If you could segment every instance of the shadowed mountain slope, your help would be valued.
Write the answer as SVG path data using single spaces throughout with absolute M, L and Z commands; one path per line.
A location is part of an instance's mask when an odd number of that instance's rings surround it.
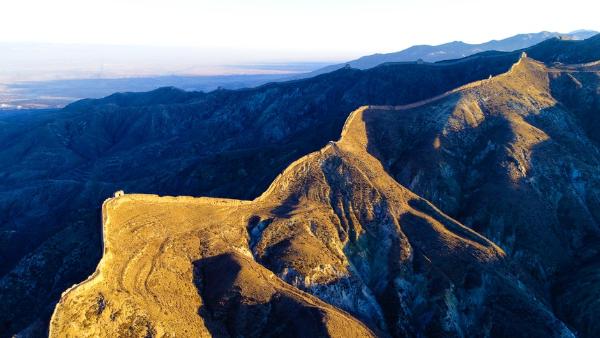
M 554 303 L 559 313 L 583 336 L 593 337 L 600 334 L 593 318 L 599 309 L 593 302 L 583 300 L 599 299 L 598 287 L 579 288 L 590 283 L 597 277 L 598 266 L 594 264 L 600 251 L 599 207 L 600 155 L 596 133 L 600 83 L 597 64 L 549 69 L 529 59 L 523 59 L 510 72 L 473 86 L 468 86 L 443 98 L 425 105 L 399 111 L 387 110 L 362 116 L 370 128 L 369 150 L 385 165 L 386 169 L 398 182 L 431 201 L 454 218 L 491 239 L 511 256 L 511 264 L 520 271 L 519 279 L 535 291 L 536 297 L 548 304 Z M 573 275 L 581 269 L 586 272 Z
M 374 158 L 368 155 L 361 141 L 344 139 L 292 164 L 273 184 L 265 194 L 251 202 L 226 200 L 160 197 L 149 195 L 127 195 L 108 200 L 104 206 L 105 253 L 96 273 L 88 280 L 65 293 L 54 314 L 51 329 L 51 337 L 122 335 L 131 332 L 134 336 L 161 335 L 273 336 L 278 334 L 302 335 L 293 328 L 312 328 L 324 331 L 311 334 L 341 337 L 370 335 L 369 330 L 347 314 L 305 295 L 301 288 L 356 316 L 380 336 L 398 336 L 417 333 L 462 335 L 464 330 L 474 333 L 507 333 L 525 329 L 535 335 L 567 331 L 544 307 L 519 288 L 503 268 L 504 252 L 489 241 L 457 223 L 392 180 Z M 538 320 L 519 327 L 502 316 L 517 316 L 516 312 Z M 504 298 L 491 310 L 485 311 L 488 293 Z M 277 318 L 288 313 L 298 306 L 297 314 L 279 327 Z M 456 308 L 470 306 L 472 318 Z M 324 327 L 309 323 L 315 315 Z
M 174 195 L 203 195 L 254 198 L 293 160 L 319 148 L 338 135 L 349 111 L 367 103 L 400 104 L 418 101 L 468 82 L 506 71 L 516 57 L 509 55 L 449 65 L 391 65 L 367 71 L 347 69 L 305 80 L 266 85 L 259 88 L 234 91 L 221 90 L 209 93 L 191 93 L 172 88 L 164 88 L 148 93 L 120 93 L 98 100 L 84 100 L 59 111 L 0 117 L 0 139 L 6 147 L 0 150 L 0 205 L 2 230 L 0 234 L 0 331 L 13 333 L 23 329 L 40 316 L 48 316 L 61 291 L 90 273 L 100 258 L 98 205 L 116 189 Z M 33 325 L 43 331 L 43 321 Z
M 117 333 L 126 328 L 137 327 L 161 334 L 194 330 L 194 334 L 271 335 L 276 326 L 267 326 L 270 316 L 280 316 L 277 303 L 263 308 L 274 299 L 293 298 L 297 307 L 313 301 L 304 291 L 341 310 L 326 315 L 325 328 L 336 327 L 343 323 L 354 332 L 365 330 L 353 317 L 379 336 L 573 336 L 572 332 L 559 318 L 567 320 L 581 335 L 594 337 L 593 324 L 572 319 L 581 311 L 594 311 L 594 303 L 574 304 L 568 296 L 555 298 L 549 290 L 563 270 L 599 253 L 594 245 L 599 229 L 591 210 L 597 194 L 598 151 L 581 126 L 581 119 L 552 94 L 563 76 L 577 78 L 580 89 L 597 96 L 598 76 L 593 66 L 549 68 L 524 56 L 506 74 L 470 84 L 431 99 L 399 107 L 366 107 L 356 110 L 347 119 L 339 140 L 294 162 L 254 201 L 244 201 L 146 195 L 124 195 L 104 202 L 105 253 L 95 274 L 83 283 L 66 292 L 56 308 L 51 325 L 52 336 Z M 219 286 L 212 281 L 227 265 L 233 271 Z M 500 247 L 457 221 L 462 221 L 498 242 Z M 274 274 L 271 285 L 264 282 L 263 268 Z M 329 328 L 326 335 L 343 337 L 348 333 Z M 262 311 L 270 313 L 254 324 L 251 318 Z M 553 313 L 552 302 L 560 304 L 558 316 Z M 267 285 L 265 291 L 258 292 L 253 285 Z M 438 207 L 414 193 L 429 197 Z M 583 298 L 594 299 L 593 290 Z
M 2 218 L 0 261 L 0 331 L 11 334 L 20 331 L 43 332 L 45 323 L 61 291 L 90 273 L 100 258 L 99 204 L 116 189 L 173 195 L 205 195 L 252 199 L 264 190 L 277 174 L 296 158 L 320 148 L 338 135 L 349 112 L 364 104 L 397 105 L 423 100 L 464 84 L 506 71 L 519 57 L 514 53 L 493 53 L 440 64 L 388 64 L 366 71 L 344 69 L 310 79 L 265 85 L 258 88 L 234 91 L 220 90 L 209 93 L 190 93 L 171 88 L 145 93 L 120 93 L 98 100 L 83 100 L 60 111 L 0 117 L 0 138 L 6 146 L 1 151 L 0 207 Z M 536 49 L 540 59 L 549 63 L 568 56 L 575 63 L 600 59 L 599 38 L 576 42 L 577 48 L 558 40 L 550 43 L 565 47 L 545 47 Z M 568 98 L 569 110 L 581 114 L 595 115 L 584 103 L 590 99 L 575 87 Z M 442 209 L 457 218 L 456 211 Z

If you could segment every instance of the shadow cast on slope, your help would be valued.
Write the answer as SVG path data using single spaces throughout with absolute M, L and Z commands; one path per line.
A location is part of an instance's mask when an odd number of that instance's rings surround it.
M 45 114 L 22 114 L 0 122 L 9 122 L 0 135 L 5 146 L 0 153 L 2 191 L 12 192 L 0 198 L 0 209 L 13 217 L 0 234 L 0 253 L 7 260 L 0 260 L 1 291 L 0 327 L 9 334 L 17 333 L 40 317 L 46 324 L 53 305 L 67 287 L 82 280 L 93 271 L 99 260 L 100 244 L 90 245 L 88 233 L 94 231 L 93 240 L 100 237 L 98 221 L 89 222 L 83 217 L 70 214 L 80 209 L 87 213 L 94 213 L 103 200 L 117 190 L 165 195 L 191 195 L 250 199 L 260 194 L 287 165 L 300 156 L 319 149 L 328 141 L 337 138 L 348 112 L 364 104 L 403 104 L 420 100 L 463 84 L 505 71 L 514 61 L 514 55 L 470 59 L 442 65 L 391 64 L 369 71 L 346 69 L 309 79 L 234 91 L 220 90 L 209 93 L 186 93 L 169 87 L 146 93 L 124 93 L 97 100 L 82 100 L 62 110 Z M 78 223 L 85 230 L 77 231 L 76 245 L 64 246 L 69 226 Z M 37 262 L 46 262 L 41 270 Z M 60 200 L 65 208 L 57 205 Z
M 557 295 L 550 289 L 557 279 L 565 286 L 564 269 L 586 258 L 581 249 L 597 242 L 600 237 L 600 158 L 595 139 L 589 139 L 589 126 L 596 124 L 596 117 L 590 116 L 589 111 L 571 111 L 559 103 L 536 111 L 522 111 L 523 115 L 515 116 L 514 107 L 504 106 L 499 113 L 483 111 L 484 119 L 474 126 L 466 126 L 464 130 L 447 132 L 445 128 L 453 122 L 453 106 L 439 108 L 429 105 L 421 109 L 402 111 L 367 111 L 363 117 L 367 129 L 368 151 L 382 163 L 385 169 L 393 178 L 419 195 L 431 201 L 454 218 L 491 239 L 509 254 L 512 268 L 518 278 L 533 290 L 538 298 L 549 304 Z M 599 311 L 588 303 L 587 309 L 579 309 L 570 302 L 561 306 L 570 313 L 557 313 L 585 336 L 596 336 L 599 332 L 589 330 L 594 327 L 590 322 L 578 323 L 572 319 L 577 312 L 585 316 Z M 546 137 L 525 145 L 518 143 L 531 136 L 523 133 L 529 132 Z M 570 97 L 572 106 L 587 99 L 579 97 Z M 589 289 L 588 297 L 597 298 L 598 290 Z M 564 302 L 566 298 L 559 293 L 560 300 Z M 591 252 L 598 252 L 600 248 L 594 247 Z M 520 149 L 524 149 L 529 155 L 523 155 Z
M 203 319 L 208 330 L 216 337 L 237 337 L 241 336 L 250 337 L 325 337 L 329 336 L 325 323 L 323 311 L 314 306 L 308 306 L 300 302 L 287 292 L 280 290 L 263 275 L 265 269 L 233 254 L 227 253 L 194 261 L 194 284 L 197 288 L 203 303 L 198 312 Z

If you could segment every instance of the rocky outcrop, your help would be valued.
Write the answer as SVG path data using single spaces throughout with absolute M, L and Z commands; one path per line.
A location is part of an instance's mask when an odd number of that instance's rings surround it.
M 369 137 L 368 147 L 396 180 L 418 194 L 428 199 L 457 220 L 484 235 L 506 251 L 511 265 L 521 283 L 529 286 L 537 298 L 560 309 L 559 314 L 583 336 L 596 336 L 598 331 L 588 318 L 596 313 L 594 306 L 583 299 L 598 299 L 597 287 L 578 288 L 574 285 L 587 285 L 595 279 L 593 261 L 599 251 L 600 226 L 598 222 L 600 155 L 595 136 L 599 81 L 595 64 L 547 69 L 544 65 L 524 57 L 510 72 L 448 94 L 445 98 L 421 106 L 398 110 L 384 109 L 363 114 Z M 574 271 L 588 271 L 579 275 L 582 280 L 573 277 Z

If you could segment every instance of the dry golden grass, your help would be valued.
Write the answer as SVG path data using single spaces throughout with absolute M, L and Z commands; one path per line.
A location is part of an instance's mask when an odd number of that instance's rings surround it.
M 499 107 L 509 115 L 518 142 L 525 148 L 531 148 L 548 136 L 528 124 L 515 112 L 539 110 L 556 104 L 548 93 L 547 70 L 540 63 L 524 58 L 506 74 L 465 86 L 436 98 L 404 107 L 362 107 L 349 116 L 338 142 L 332 142 L 321 150 L 297 160 L 278 176 L 265 193 L 253 201 L 242 201 L 185 197 L 181 198 L 128 194 L 107 200 L 103 206 L 105 252 L 96 272 L 89 279 L 64 293 L 52 316 L 50 337 L 140 337 L 209 336 L 225 330 L 243 330 L 249 327 L 237 328 L 219 316 L 232 316 L 239 322 L 253 321 L 229 307 L 230 302 L 237 302 L 245 307 L 283 316 L 277 309 L 279 299 L 288 299 L 300 309 L 311 309 L 319 313 L 324 332 L 337 337 L 370 336 L 379 328 L 371 322 L 366 325 L 349 314 L 299 290 L 278 278 L 292 270 L 300 276 L 299 286 L 324 285 L 352 275 L 351 260 L 361 255 L 367 256 L 382 248 L 387 250 L 379 265 L 400 270 L 418 254 L 445 272 L 450 279 L 465 273 L 467 267 L 493 265 L 502 260 L 504 252 L 490 241 L 446 216 L 434 206 L 395 181 L 386 171 L 382 163 L 369 152 L 368 123 L 390 119 L 406 110 L 439 105 L 453 105 L 455 123 L 450 119 L 446 128 L 461 128 L 478 125 L 485 117 L 481 107 L 488 105 Z M 503 107 L 507 97 L 517 95 L 533 98 L 525 107 Z M 362 276 L 367 287 L 375 288 L 375 281 L 380 275 Z M 224 275 L 198 275 L 198 266 L 205 270 Z M 441 134 L 431 145 L 437 149 L 444 142 Z M 206 285 L 226 288 L 216 295 Z M 255 239 L 250 234 L 257 223 L 261 226 Z M 211 270 L 210 261 L 221 268 Z M 223 277 L 222 285 L 213 281 Z M 260 306 L 270 304 L 267 310 Z

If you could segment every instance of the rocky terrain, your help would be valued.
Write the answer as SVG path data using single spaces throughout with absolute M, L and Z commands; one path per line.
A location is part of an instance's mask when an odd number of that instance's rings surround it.
M 600 155 L 592 131 L 600 90 L 598 63 L 549 67 L 524 55 L 506 73 L 488 79 L 473 82 L 427 100 L 401 106 L 365 106 L 353 112 L 346 120 L 339 140 L 290 164 L 260 196 L 251 201 L 117 193 L 103 204 L 104 255 L 93 276 L 63 294 L 51 320 L 51 337 L 106 336 L 282 336 L 443 336 L 594 337 L 600 333 L 593 318 L 598 311 L 597 277 L 600 227 L 597 222 Z
M 166 195 L 201 195 L 252 200 L 267 188 L 276 175 L 297 158 L 317 150 L 338 137 L 348 113 L 362 105 L 402 105 L 422 101 L 468 83 L 506 72 L 521 54 L 489 52 L 459 60 L 434 64 L 388 64 L 365 71 L 347 68 L 309 79 L 272 84 L 253 89 L 204 93 L 165 88 L 147 93 L 119 93 L 100 100 L 83 100 L 59 111 L 5 116 L 0 117 L 0 138 L 6 146 L 0 151 L 0 207 L 2 218 L 0 236 L 0 329 L 1 333 L 44 336 L 49 316 L 62 291 L 91 274 L 101 256 L 100 203 L 117 190 Z M 579 285 L 593 285 L 595 273 L 594 207 L 595 115 L 598 110 L 597 69 L 595 65 L 566 67 L 554 63 L 582 64 L 600 59 L 600 36 L 583 41 L 550 40 L 526 50 L 530 56 L 553 67 L 532 74 L 548 74 L 547 86 L 532 94 L 525 79 L 512 89 L 510 81 L 495 80 L 461 101 L 466 107 L 486 106 L 479 101 L 504 88 L 503 102 L 489 101 L 496 113 L 478 128 L 467 119 L 442 119 L 453 114 L 422 103 L 407 112 L 415 120 L 377 120 L 367 126 L 379 131 L 369 134 L 367 151 L 347 156 L 375 157 L 382 167 L 375 175 L 388 175 L 399 184 L 431 202 L 444 213 L 490 238 L 504 253 L 498 264 L 511 273 L 507 294 L 515 284 L 535 296 L 535 302 L 526 302 L 529 314 L 544 308 L 548 315 L 534 318 L 560 318 L 572 331 L 593 332 L 594 301 L 582 308 L 569 301 L 574 297 L 591 300 Z M 350 297 L 344 302 L 365 304 L 362 310 L 335 303 L 340 319 L 356 317 L 376 335 L 439 329 L 444 305 L 432 313 L 422 310 L 409 310 L 430 318 L 425 325 L 410 315 L 389 312 L 376 295 L 389 287 L 365 284 L 373 296 Z M 276 245 L 257 241 L 246 244 L 258 263 L 278 275 L 280 279 L 331 304 L 334 292 L 356 284 L 342 261 L 333 270 L 343 276 L 333 290 L 300 282 L 298 266 L 289 269 L 282 257 L 270 261 L 269 248 Z M 498 112 L 525 114 L 539 107 L 549 119 L 533 125 L 558 143 L 549 148 L 533 148 L 529 135 L 513 145 L 511 127 L 535 130 Z M 532 182 L 506 178 L 530 173 L 532 158 L 543 163 L 536 179 L 545 182 L 535 196 L 521 186 Z M 301 308 L 315 299 L 273 284 L 270 294 L 288 298 Z M 454 111 L 459 91 L 437 100 Z M 397 219 L 412 207 L 406 200 L 389 213 Z M 454 134 L 436 124 L 447 120 L 464 127 Z M 291 200 L 266 206 L 287 215 Z M 252 264 L 235 257 L 224 258 L 225 264 L 245 266 Z M 549 326 L 550 320 L 531 330 L 563 327 L 561 323 Z M 417 322 L 389 326 L 395 317 Z M 492 272 L 488 261 L 471 263 Z M 436 123 L 418 120 L 428 116 L 441 116 Z M 457 137 L 452 143 L 445 143 L 444 132 Z M 516 173 L 502 173 L 512 162 Z M 540 205 L 539 215 L 524 212 Z M 427 145 L 438 144 L 440 150 L 432 153 Z M 347 239 L 339 238 L 342 251 L 346 249 Z M 573 125 L 570 136 L 560 128 Z M 476 156 L 484 150 L 495 157 Z M 565 223 L 575 230 L 565 235 Z M 416 279 L 430 276 L 419 270 Z M 565 167 L 548 161 L 556 157 Z M 466 321 L 453 326 L 465 330 Z M 319 302 L 322 314 L 330 310 Z M 287 252 L 284 245 L 271 250 Z M 546 137 L 529 131 L 536 139 Z M 411 142 L 399 142 L 401 135 Z M 331 279 L 332 271 L 322 272 Z M 372 319 L 359 314 L 372 313 Z M 481 190 L 477 186 L 490 180 Z M 197 260 L 206 258 L 197 252 Z
M 0 116 L 0 138 L 5 146 L 0 152 L 0 212 L 2 216 L 0 238 L 0 331 L 14 333 L 29 328 L 43 332 L 47 320 L 62 291 L 91 273 L 101 256 L 99 205 L 116 190 L 173 195 L 202 195 L 250 199 L 258 196 L 289 163 L 337 138 L 348 112 L 369 102 L 381 104 L 402 104 L 424 99 L 468 82 L 506 71 L 518 56 L 502 55 L 447 65 L 391 65 L 367 71 L 347 69 L 305 80 L 273 84 L 253 89 L 233 91 L 221 90 L 208 93 L 183 91 L 173 88 L 163 88 L 149 93 L 120 93 L 98 100 L 84 100 L 58 111 Z
M 469 88 L 435 103 L 410 110 L 402 114 L 380 114 L 372 122 L 370 149 L 398 182 L 431 201 L 451 216 L 485 236 L 504 249 L 511 258 L 511 265 L 518 269 L 521 282 L 531 287 L 537 298 L 553 305 L 556 310 L 581 336 L 594 337 L 599 332 L 594 319 L 598 310 L 593 300 L 600 296 L 594 283 L 597 279 L 597 261 L 600 248 L 598 214 L 599 155 L 597 138 L 591 130 L 597 128 L 597 119 L 600 81 L 597 63 L 575 68 L 546 69 L 540 64 L 527 63 L 515 66 L 509 75 L 502 75 L 474 88 Z M 390 131 L 381 134 L 382 127 Z

